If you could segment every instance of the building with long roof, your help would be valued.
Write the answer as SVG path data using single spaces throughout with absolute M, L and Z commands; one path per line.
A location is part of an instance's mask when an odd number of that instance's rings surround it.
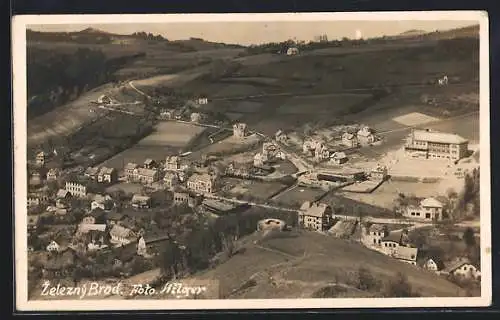
M 467 156 L 468 150 L 468 140 L 456 134 L 429 130 L 430 129 L 423 130 L 419 129 L 417 130 L 413 130 L 408 137 L 404 147 L 405 153 L 413 157 L 429 159 L 443 159 L 457 161 Z

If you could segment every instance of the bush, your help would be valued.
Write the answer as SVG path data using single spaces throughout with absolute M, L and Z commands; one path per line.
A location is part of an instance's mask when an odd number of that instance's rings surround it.
M 380 286 L 380 284 L 378 280 L 371 274 L 369 270 L 363 267 L 360 267 L 357 272 L 356 277 L 357 275 L 356 287 L 361 290 L 368 291 L 378 290 Z
M 419 297 L 420 295 L 419 293 L 413 290 L 411 285 L 408 281 L 407 276 L 400 272 L 394 280 L 390 281 L 386 284 L 385 293 L 385 297 L 399 297 L 397 298 L 406 297 Z

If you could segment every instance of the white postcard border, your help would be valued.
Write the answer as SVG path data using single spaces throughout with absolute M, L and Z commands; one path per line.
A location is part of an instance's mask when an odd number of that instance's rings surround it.
M 18 311 L 89 311 L 122 310 L 190 310 L 227 309 L 275 309 L 362 308 L 439 307 L 477 307 L 490 305 L 492 296 L 491 225 L 491 201 L 489 86 L 489 30 L 487 13 L 479 11 L 426 11 L 424 12 L 375 12 L 337 13 L 209 14 L 123 15 L 27 15 L 14 17 L 12 27 L 13 82 L 14 164 L 14 194 L 16 307 Z M 85 24 L 130 23 L 221 22 L 240 21 L 314 21 L 317 20 L 385 20 L 445 20 L 478 22 L 480 26 L 480 155 L 481 251 L 481 297 L 453 298 L 383 298 L 369 299 L 363 298 L 303 299 L 194 300 L 95 300 L 27 301 L 27 210 L 26 206 L 27 194 L 26 182 L 27 178 L 27 118 L 26 41 L 26 26 L 34 24 Z

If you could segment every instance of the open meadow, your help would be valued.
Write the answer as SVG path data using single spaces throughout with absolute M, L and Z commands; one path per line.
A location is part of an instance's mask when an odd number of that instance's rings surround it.
M 196 279 L 219 279 L 222 298 L 312 298 L 320 290 L 335 284 L 346 289 L 329 297 L 357 297 L 362 296 L 383 297 L 383 284 L 392 279 L 397 272 L 403 273 L 407 278 L 413 290 L 418 292 L 423 296 L 464 296 L 465 291 L 440 276 L 430 273 L 422 272 L 414 266 L 396 261 L 384 255 L 368 249 L 358 244 L 311 232 L 299 232 L 293 231 L 279 234 L 273 233 L 263 236 L 258 233 L 248 236 L 248 240 L 239 252 L 228 260 L 211 270 L 195 275 Z M 380 282 L 379 286 L 363 290 L 356 288 L 356 273 L 360 267 L 366 268 L 371 275 Z M 259 260 L 258 267 L 253 262 Z M 367 265 L 364 261 L 371 261 Z
M 161 122 L 156 125 L 153 132 L 128 149 L 116 155 L 103 163 L 103 165 L 120 168 L 125 164 L 129 162 L 143 163 L 146 159 L 150 158 L 157 161 L 164 160 L 167 155 L 173 155 L 178 153 L 194 139 L 206 129 L 206 128 L 190 124 L 172 122 Z

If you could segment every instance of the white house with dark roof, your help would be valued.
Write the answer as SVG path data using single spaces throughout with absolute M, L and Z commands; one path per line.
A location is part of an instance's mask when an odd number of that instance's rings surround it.
M 206 174 L 200 174 L 196 173 L 187 179 L 187 188 L 192 191 L 199 193 L 213 193 L 217 186 L 217 180 L 214 175 Z
M 35 159 L 37 165 L 40 166 L 44 166 L 47 158 L 47 154 L 45 152 L 41 151 L 37 153 Z
M 367 246 L 374 247 L 372 246 L 380 247 L 383 239 L 389 234 L 388 230 L 386 226 L 381 224 L 373 224 L 368 227 L 370 228 L 365 228 L 362 237 L 362 242 Z
M 54 168 L 52 168 L 48 170 L 47 175 L 47 181 L 55 181 L 57 180 L 59 175 L 59 171 L 56 169 Z
M 87 187 L 84 185 L 80 183 L 76 182 L 66 182 L 65 186 L 65 190 L 67 190 L 72 196 L 82 198 L 87 196 Z
M 332 211 L 331 207 L 326 204 L 322 203 L 313 202 L 305 201 L 300 208 L 298 216 L 298 225 L 306 229 L 317 231 L 322 231 L 326 230 L 329 226 L 332 215 Z
M 353 134 L 348 132 L 344 132 L 342 135 L 342 141 L 341 139 L 342 145 L 343 145 L 349 148 L 353 148 L 358 146 L 359 142 L 356 136 L 356 135 Z
M 435 256 L 431 256 L 433 257 L 428 257 L 424 263 L 423 266 L 424 269 L 435 272 L 438 272 L 444 269 L 445 267 L 443 262 L 440 257 Z
M 436 131 L 426 129 L 428 130 L 413 130 L 407 138 L 404 148 L 406 154 L 411 157 L 429 159 L 437 159 L 457 161 L 467 156 L 468 152 L 468 140 L 456 134 Z
M 441 221 L 443 218 L 444 206 L 445 205 L 438 200 L 432 197 L 423 199 L 418 206 L 407 206 L 403 211 L 403 216 L 414 219 L 429 221 Z
M 134 194 L 131 200 L 131 203 L 133 207 L 138 208 L 149 208 L 151 204 L 151 198 L 148 196 Z
M 99 167 L 89 167 L 85 170 L 84 175 L 84 176 L 93 180 L 97 180 L 100 169 Z
M 453 276 L 465 279 L 478 279 L 481 277 L 481 273 L 479 267 L 472 264 L 468 259 L 464 259 L 460 258 L 452 262 L 447 265 L 443 272 L 447 274 L 453 275 Z
M 129 229 L 119 225 L 113 225 L 113 226 L 110 231 L 111 242 L 117 245 L 126 245 L 130 243 L 135 241 L 137 237 L 133 231 Z
M 244 123 L 237 123 L 233 125 L 233 136 L 236 138 L 242 139 L 243 138 L 246 136 L 247 136 L 247 125 Z
M 340 165 L 346 162 L 347 162 L 348 159 L 345 153 L 343 152 L 333 152 L 330 157 L 330 161 L 331 163 L 336 165 Z
M 103 167 L 99 170 L 99 172 L 97 177 L 97 181 L 101 183 L 113 183 L 117 181 L 118 180 L 118 176 L 117 172 L 115 168 Z

